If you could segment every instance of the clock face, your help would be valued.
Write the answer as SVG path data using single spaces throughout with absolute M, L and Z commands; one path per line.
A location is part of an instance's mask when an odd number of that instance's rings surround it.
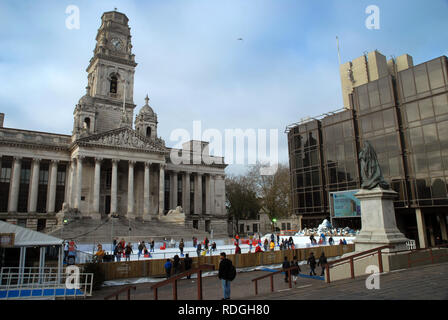
M 114 49 L 116 50 L 120 50 L 122 48 L 122 44 L 120 40 L 116 38 L 113 38 L 111 41 L 111 43 Z

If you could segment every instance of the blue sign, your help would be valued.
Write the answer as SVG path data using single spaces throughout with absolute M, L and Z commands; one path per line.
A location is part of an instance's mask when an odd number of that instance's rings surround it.
M 350 190 L 346 191 L 330 193 L 330 197 L 332 212 L 334 217 L 360 217 L 361 215 L 360 201 L 354 195 L 360 190 Z

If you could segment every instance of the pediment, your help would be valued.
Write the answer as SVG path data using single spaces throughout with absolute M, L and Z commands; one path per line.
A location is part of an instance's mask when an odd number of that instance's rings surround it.
M 158 138 L 155 141 L 147 139 L 130 128 L 126 127 L 83 138 L 76 141 L 77 144 L 81 146 L 100 146 L 114 148 L 135 149 L 150 152 L 166 153 L 167 151 L 164 141 Z

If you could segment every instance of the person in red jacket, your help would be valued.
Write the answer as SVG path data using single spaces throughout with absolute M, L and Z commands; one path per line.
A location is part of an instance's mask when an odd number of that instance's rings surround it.
M 255 253 L 262 252 L 261 246 L 259 245 L 258 245 L 255 250 Z
M 235 250 L 235 254 L 241 254 L 241 249 L 237 243 Z

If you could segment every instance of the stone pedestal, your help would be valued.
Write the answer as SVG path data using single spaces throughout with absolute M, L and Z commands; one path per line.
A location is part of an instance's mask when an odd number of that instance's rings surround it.
M 393 200 L 397 197 L 397 193 L 392 190 L 384 190 L 380 188 L 376 188 L 371 190 L 362 190 L 354 195 L 360 200 L 361 206 L 361 231 L 354 241 L 355 245 L 355 251 L 358 252 L 364 251 L 386 245 L 393 245 L 396 247 L 382 252 L 390 252 L 407 249 L 406 244 L 407 238 L 397 229 Z

